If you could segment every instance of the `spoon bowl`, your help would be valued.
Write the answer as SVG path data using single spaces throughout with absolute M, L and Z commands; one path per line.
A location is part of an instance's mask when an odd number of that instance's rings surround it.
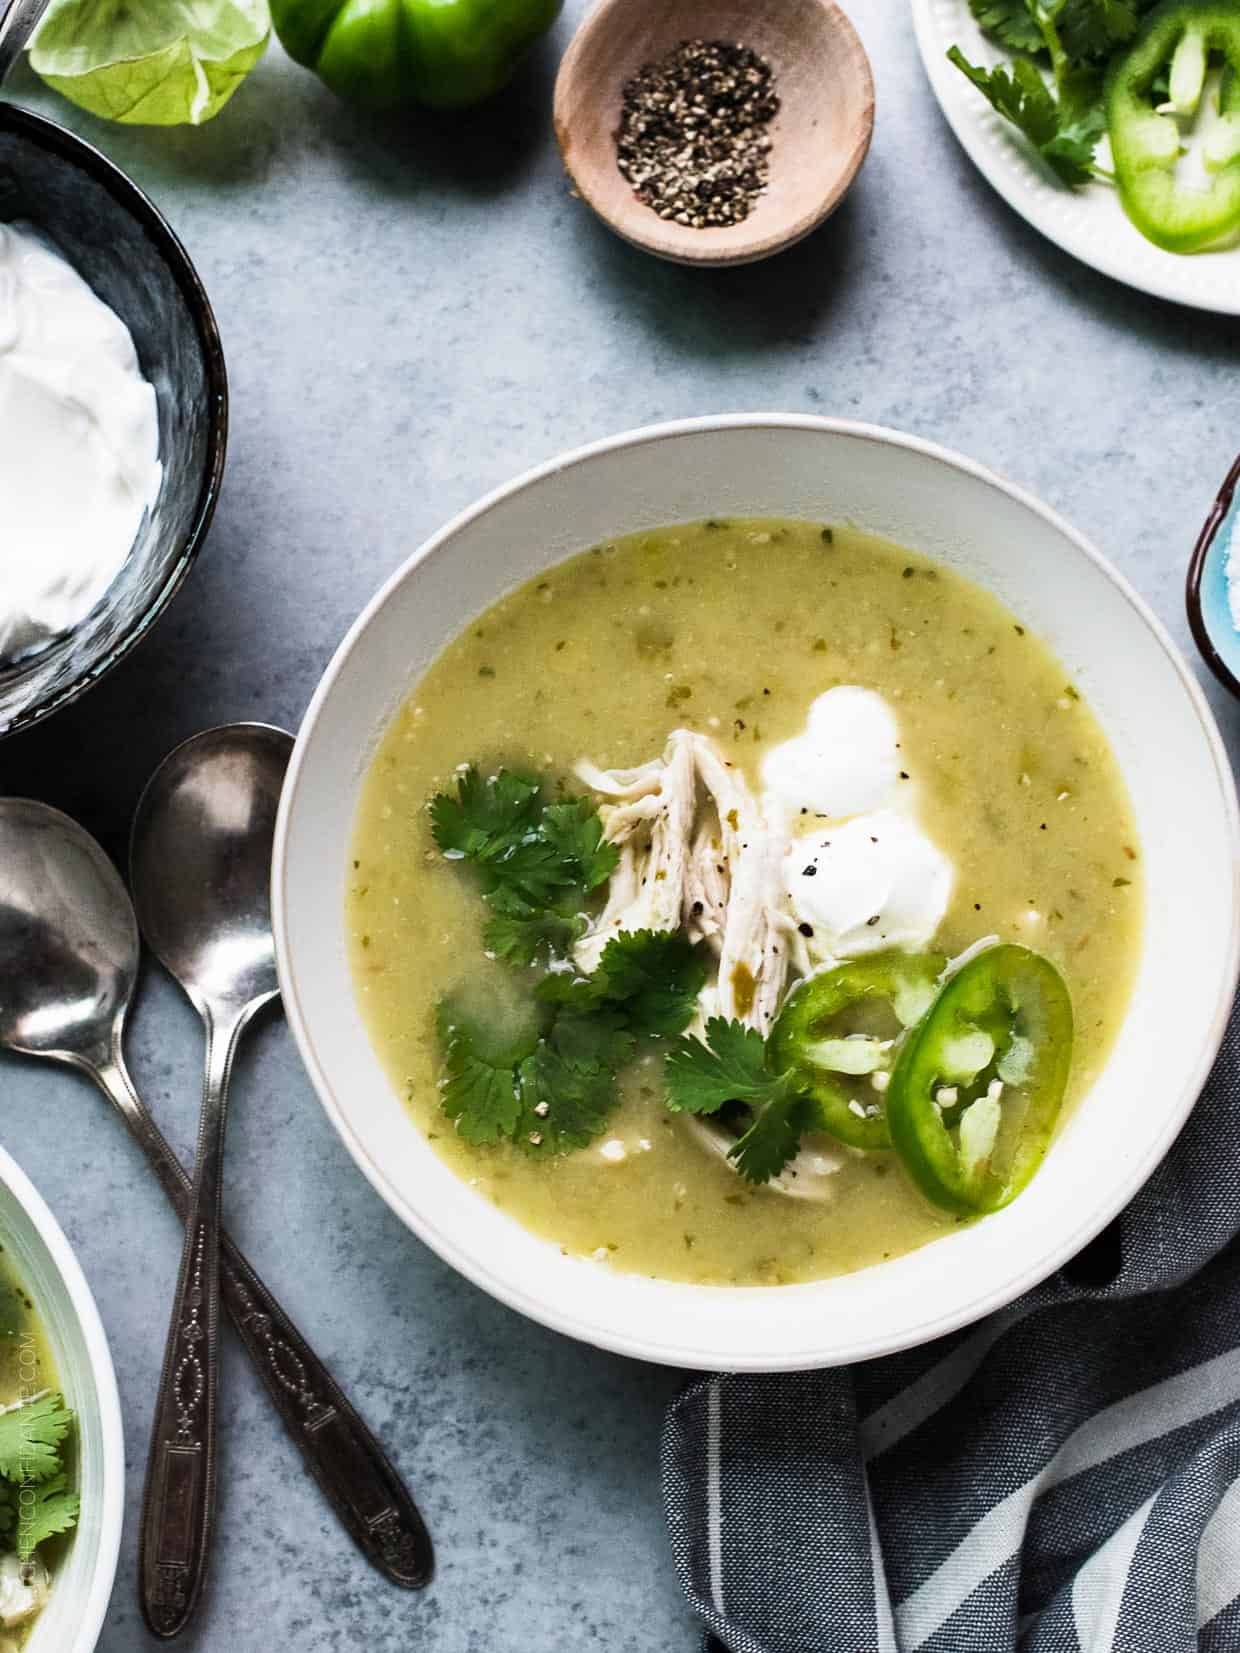
M 0 1045 L 25 1054 L 77 1061 L 83 1052 L 106 1053 L 113 1028 L 129 1003 L 138 972 L 139 940 L 133 912 L 117 872 L 100 846 L 68 817 L 42 803 L 20 798 L 0 800 L 0 981 Z
M 555 127 L 563 162 L 576 191 L 619 236 L 659 257 L 687 264 L 720 266 L 755 262 L 797 242 L 822 224 L 842 201 L 868 152 L 874 121 L 874 89 L 868 58 L 848 18 L 833 0 L 772 0 L 761 6 L 741 0 L 604 0 L 579 29 L 562 61 L 554 92 Z M 639 69 L 692 38 L 744 43 L 771 65 L 781 108 L 771 127 L 770 182 L 747 217 L 735 225 L 697 229 L 662 219 L 640 199 L 618 169 L 616 144 L 624 86 Z
M 200 1011 L 213 1001 L 242 1006 L 274 997 L 278 991 L 270 912 L 270 852 L 282 784 L 292 746 L 291 737 L 283 730 L 255 723 L 231 725 L 195 736 L 168 756 L 144 791 L 135 817 L 131 843 L 131 873 L 139 924 L 150 946 Z

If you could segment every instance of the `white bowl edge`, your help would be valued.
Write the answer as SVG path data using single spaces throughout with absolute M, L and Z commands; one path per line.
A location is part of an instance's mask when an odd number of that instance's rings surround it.
M 19 1279 L 32 1295 L 56 1360 L 67 1403 L 78 1413 L 79 1486 L 83 1510 L 62 1564 L 56 1573 L 51 1598 L 36 1623 L 24 1653 L 91 1653 L 97 1643 L 112 1594 L 122 1533 L 125 1486 L 125 1458 L 121 1409 L 112 1358 L 93 1294 L 65 1233 L 33 1184 L 8 1152 L 0 1148 L 0 1230 L 7 1224 L 3 1204 L 7 1190 L 29 1223 L 34 1239 L 14 1232 L 11 1253 Z

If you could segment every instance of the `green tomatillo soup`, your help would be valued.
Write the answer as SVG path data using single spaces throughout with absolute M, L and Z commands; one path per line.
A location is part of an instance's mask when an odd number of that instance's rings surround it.
M 1057 659 L 991 596 L 942 566 L 839 525 L 749 520 L 685 525 L 597 546 L 505 596 L 444 649 L 385 732 L 362 790 L 348 870 L 347 922 L 356 990 L 372 1039 L 416 1126 L 476 1192 L 567 1252 L 640 1274 L 701 1283 L 775 1284 L 837 1275 L 910 1250 L 1019 1196 L 1061 1119 L 1098 1074 L 1123 1017 L 1141 930 L 1141 862 L 1125 788 L 1101 730 Z
M 15 1653 L 25 1647 L 53 1590 L 57 1563 L 77 1520 L 80 1500 L 74 1487 L 75 1415 L 64 1405 L 47 1335 L 29 1294 L 0 1245 L 0 1653 Z

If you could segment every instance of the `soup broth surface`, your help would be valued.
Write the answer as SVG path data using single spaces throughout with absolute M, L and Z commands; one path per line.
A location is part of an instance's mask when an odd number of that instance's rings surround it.
M 623 1077 L 623 1102 L 606 1133 L 631 1149 L 619 1164 L 590 1149 L 549 1160 L 463 1142 L 439 1107 L 435 1003 L 462 986 L 501 1005 L 513 990 L 513 970 L 482 955 L 483 906 L 472 878 L 434 848 L 426 803 L 454 785 L 459 765 L 531 767 L 583 791 L 570 769 L 585 756 L 602 768 L 634 766 L 658 755 L 674 727 L 710 734 L 759 792 L 759 765 L 768 748 L 802 731 L 811 701 L 836 684 L 874 688 L 896 712 L 922 827 L 955 865 L 954 894 L 936 944 L 950 955 L 989 935 L 1043 951 L 1063 971 L 1073 998 L 1077 1033 L 1066 1113 L 1099 1072 L 1122 1019 L 1138 952 L 1142 895 L 1137 839 L 1124 786 L 1101 729 L 1054 655 L 993 597 L 945 567 L 846 527 L 794 521 L 750 520 L 693 524 L 621 539 L 577 556 L 514 591 L 474 621 L 434 662 L 384 734 L 362 791 L 348 871 L 347 922 L 356 990 L 373 1042 L 415 1122 L 445 1161 L 483 1196 L 566 1251 L 647 1275 L 701 1283 L 792 1283 L 854 1270 L 923 1245 L 958 1221 L 926 1203 L 891 1154 L 847 1154 L 826 1202 L 793 1199 L 747 1184 L 702 1148 L 664 1107 L 657 1061 L 648 1057 Z

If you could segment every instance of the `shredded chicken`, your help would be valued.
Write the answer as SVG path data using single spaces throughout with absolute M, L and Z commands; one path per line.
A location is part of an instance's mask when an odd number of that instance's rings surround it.
M 716 977 L 703 989 L 690 1033 L 703 1037 L 707 1021 L 718 1014 L 767 1033 L 777 1013 L 790 965 L 800 974 L 811 968 L 782 891 L 781 868 L 786 833 L 783 821 L 768 822 L 742 775 L 706 737 L 678 729 L 669 738 L 662 757 L 635 769 L 604 771 L 583 760 L 576 775 L 606 801 L 600 807 L 606 839 L 620 847 L 620 860 L 610 880 L 606 906 L 574 952 L 579 969 L 594 970 L 608 941 L 624 931 L 686 929 L 691 939 L 705 943 L 718 958 Z M 828 1179 L 843 1163 L 826 1139 L 814 1137 L 769 1188 L 796 1198 L 829 1198 Z M 726 1160 L 734 1139 L 718 1125 L 703 1120 L 685 1122 L 702 1145 Z
M 7 1629 L 23 1624 L 34 1616 L 45 1605 L 49 1592 L 49 1581 L 46 1569 L 36 1557 L 23 1564 L 15 1553 L 9 1552 L 0 1556 L 0 1625 Z
M 620 860 L 611 877 L 607 902 L 595 925 L 574 951 L 578 966 L 588 972 L 595 968 L 607 943 L 620 931 L 679 929 L 682 918 L 696 795 L 693 735 L 678 730 L 670 736 L 662 758 L 637 770 L 602 772 L 587 764 L 578 765 L 577 774 L 597 791 L 618 801 L 601 806 L 605 838 L 620 848 Z
M 601 806 L 605 837 L 620 848 L 620 862 L 611 878 L 606 906 L 591 930 L 576 947 L 576 963 L 587 972 L 595 967 L 608 941 L 617 933 L 642 929 L 673 930 L 685 924 L 692 939 L 705 941 L 719 957 L 717 980 L 703 1000 L 700 1020 L 719 1013 L 765 1032 L 773 1021 L 786 976 L 790 924 L 780 910 L 781 837 L 770 830 L 741 773 L 721 757 L 711 740 L 683 729 L 671 733 L 661 759 L 632 770 L 601 771 L 585 761 L 576 767 L 579 778 L 610 802 Z

